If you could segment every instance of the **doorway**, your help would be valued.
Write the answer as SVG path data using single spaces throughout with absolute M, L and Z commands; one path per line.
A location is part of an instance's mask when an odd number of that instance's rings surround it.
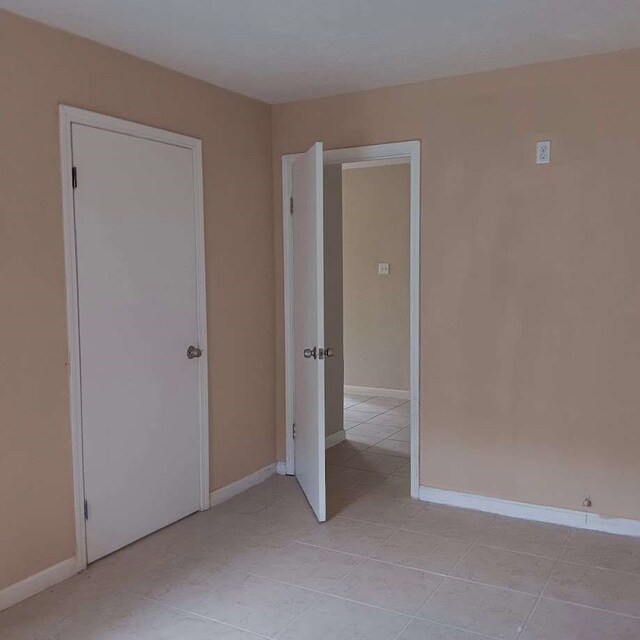
M 324 179 L 328 179 L 330 167 L 351 163 L 408 163 L 409 173 L 409 379 L 408 398 L 402 397 L 396 406 L 394 400 L 381 400 L 395 405 L 389 407 L 388 411 L 409 412 L 409 431 L 402 434 L 409 437 L 409 452 L 410 460 L 409 475 L 411 496 L 417 499 L 419 490 L 419 377 L 420 372 L 419 345 L 419 266 L 420 226 L 419 186 L 420 174 L 420 143 L 415 141 L 326 151 L 323 151 Z M 285 274 L 285 331 L 287 450 L 286 470 L 288 475 L 297 475 L 294 434 L 296 385 L 294 325 L 295 319 L 294 294 L 294 240 L 291 196 L 293 188 L 293 169 L 295 162 L 306 154 L 283 155 L 283 207 Z M 327 425 L 325 415 L 329 399 L 322 408 L 322 421 L 315 427 L 325 442 Z M 322 364 L 323 376 L 334 365 L 341 366 L 342 353 L 336 353 L 333 361 L 326 360 Z M 325 328 L 323 324 L 322 337 L 325 350 L 333 348 L 325 339 Z M 344 436 L 339 435 L 326 443 L 333 445 Z M 324 264 L 322 278 L 330 276 Z M 328 220 L 323 220 L 325 233 Z M 353 398 L 366 403 L 366 398 Z M 362 395 L 366 396 L 368 390 L 364 389 Z M 323 293 L 327 297 L 326 286 Z M 401 410 L 396 408 L 405 405 Z
M 326 462 L 327 508 L 330 513 L 349 513 L 350 500 L 374 487 L 390 489 L 399 497 L 410 497 L 410 340 L 409 336 L 410 282 L 410 158 L 328 165 L 324 171 L 325 275 L 325 341 L 335 347 L 336 358 L 326 364 Z
M 76 543 L 79 568 L 198 510 L 208 508 L 208 425 L 201 149 L 199 140 L 64 106 L 60 109 L 71 379 L 71 405 L 76 513 Z

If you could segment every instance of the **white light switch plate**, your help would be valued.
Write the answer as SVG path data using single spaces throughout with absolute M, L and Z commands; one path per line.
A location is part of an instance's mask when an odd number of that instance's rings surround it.
M 378 275 L 389 275 L 390 273 L 390 267 L 389 263 L 378 263 Z

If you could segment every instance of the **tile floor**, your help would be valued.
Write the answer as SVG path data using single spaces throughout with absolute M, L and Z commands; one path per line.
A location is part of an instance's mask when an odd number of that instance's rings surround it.
M 408 407 L 389 399 L 348 397 L 346 410 L 355 417 L 344 442 L 328 451 L 327 481 L 330 521 L 318 525 L 294 479 L 277 476 L 222 505 L 183 520 L 92 565 L 87 571 L 0 614 L 0 638 L 6 640 L 250 640 L 254 639 L 303 640 L 632 640 L 640 640 L 640 540 L 519 520 L 414 501 L 408 497 L 407 431 Z M 388 419 L 373 421 L 376 416 L 401 416 L 390 425 Z

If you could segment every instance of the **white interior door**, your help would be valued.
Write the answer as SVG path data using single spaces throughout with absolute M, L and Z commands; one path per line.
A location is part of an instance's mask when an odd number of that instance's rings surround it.
M 324 346 L 323 177 L 323 143 L 315 143 L 307 152 L 295 160 L 292 170 L 293 224 L 293 305 L 294 361 L 295 474 L 319 521 L 326 521 L 325 448 L 325 364 L 320 351 Z
M 84 484 L 88 510 L 86 526 L 87 556 L 89 563 L 201 508 L 199 401 L 199 360 L 186 358 L 189 345 L 198 346 L 196 227 L 193 150 L 83 125 L 72 124 L 72 161 L 78 172 L 74 199 L 77 263 Z

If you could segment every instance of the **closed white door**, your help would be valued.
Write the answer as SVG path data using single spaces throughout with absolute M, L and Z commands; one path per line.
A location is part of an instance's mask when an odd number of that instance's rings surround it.
M 293 295 L 294 363 L 295 475 L 319 521 L 326 521 L 325 444 L 325 386 L 324 335 L 324 258 L 323 233 L 323 143 L 315 143 L 308 151 L 295 160 L 292 171 L 293 223 Z
M 199 360 L 187 358 L 188 346 L 198 347 L 196 252 L 196 209 L 193 150 L 83 125 L 72 124 L 72 154 L 77 180 L 74 201 L 77 260 L 83 464 L 87 515 L 86 528 L 87 560 L 91 562 L 201 508 L 199 404 Z

